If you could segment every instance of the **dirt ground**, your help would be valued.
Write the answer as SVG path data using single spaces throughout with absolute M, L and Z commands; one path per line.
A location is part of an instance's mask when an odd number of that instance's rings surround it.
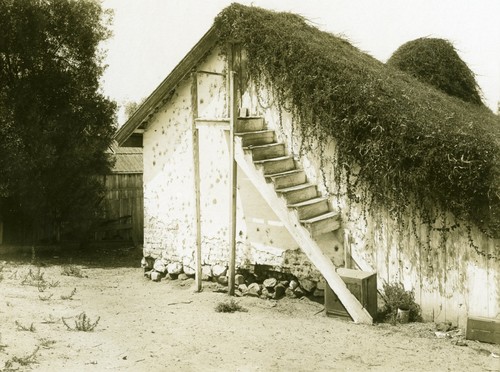
M 214 292 L 212 283 L 204 282 L 204 292 L 193 292 L 193 279 L 152 282 L 143 277 L 143 271 L 140 267 L 140 253 L 137 249 L 101 250 L 83 256 L 42 258 L 31 264 L 31 258 L 0 257 L 0 370 L 69 371 L 165 371 L 172 370 L 197 371 L 500 371 L 500 346 L 453 338 L 436 338 L 434 323 L 400 325 L 380 324 L 372 326 L 360 325 L 324 316 L 323 305 L 305 298 L 274 301 L 247 297 L 235 299 L 247 312 L 219 313 L 213 310 L 218 303 L 229 300 L 228 295 Z M 88 318 L 90 327 L 99 319 L 93 331 L 72 330 L 83 311 Z

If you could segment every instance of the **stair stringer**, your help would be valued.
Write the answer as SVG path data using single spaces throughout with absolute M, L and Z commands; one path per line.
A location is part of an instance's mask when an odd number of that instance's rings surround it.
M 302 226 L 295 212 L 289 210 L 284 201 L 277 194 L 272 184 L 266 182 L 263 173 L 256 168 L 250 155 L 245 154 L 240 137 L 235 136 L 235 143 L 234 152 L 235 160 L 241 169 L 250 180 L 273 211 L 281 221 L 302 250 L 316 267 L 323 276 L 344 306 L 355 323 L 373 324 L 373 320 L 371 316 L 358 300 L 349 290 L 340 276 L 337 274 L 335 265 L 331 261 L 312 238 L 309 232 Z

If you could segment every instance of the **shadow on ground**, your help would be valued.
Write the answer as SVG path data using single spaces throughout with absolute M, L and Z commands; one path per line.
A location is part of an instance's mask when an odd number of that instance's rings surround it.
M 0 261 L 7 261 L 20 264 L 27 264 L 31 263 L 44 266 L 68 264 L 81 265 L 89 267 L 104 268 L 131 267 L 140 267 L 140 261 L 142 257 L 142 247 L 133 245 L 131 241 L 107 241 L 103 242 L 93 242 L 82 248 L 78 243 L 65 243 L 61 245 L 41 246 L 32 247 L 22 246 L 17 247 L 13 246 L 6 247 L 0 245 Z

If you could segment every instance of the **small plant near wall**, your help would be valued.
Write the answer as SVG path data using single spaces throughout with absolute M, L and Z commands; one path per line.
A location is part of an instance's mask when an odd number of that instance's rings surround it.
M 397 321 L 398 309 L 405 311 L 409 311 L 409 322 L 415 322 L 422 321 L 420 306 L 415 301 L 415 296 L 413 291 L 406 291 L 402 283 L 394 282 L 396 283 L 389 283 L 385 282 L 383 285 L 384 297 L 385 305 L 382 312 L 382 319 L 394 323 Z

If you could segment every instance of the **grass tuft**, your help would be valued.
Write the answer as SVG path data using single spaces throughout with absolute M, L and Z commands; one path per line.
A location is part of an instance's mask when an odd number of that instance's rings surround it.
M 36 330 L 33 323 L 31 323 L 31 325 L 29 327 L 22 324 L 16 320 L 15 323 L 19 331 L 24 331 L 35 332 Z
M 75 295 L 77 290 L 76 289 L 75 287 L 69 295 L 62 295 L 59 297 L 63 300 L 72 300 L 74 295 Z
M 67 276 L 71 276 L 81 278 L 85 277 L 84 276 L 82 272 L 81 268 L 78 267 L 74 265 L 64 265 L 61 271 L 61 275 Z
M 16 364 L 19 366 L 23 367 L 27 367 L 33 364 L 37 363 L 37 354 L 39 350 L 38 346 L 32 353 L 24 357 L 19 357 L 15 356 L 5 362 L 5 363 L 3 371 L 7 372 L 8 371 L 18 371 L 19 367 L 15 368 Z
M 226 313 L 241 312 L 247 312 L 248 310 L 240 305 L 240 304 L 233 299 L 229 299 L 231 300 L 219 302 L 215 307 L 215 311 L 218 312 Z
M 70 325 L 67 323 L 65 318 L 62 318 L 62 321 L 66 328 L 71 331 L 75 331 L 90 332 L 94 330 L 98 324 L 100 319 L 100 317 L 97 318 L 95 322 L 92 322 L 89 317 L 85 314 L 85 312 L 80 313 L 75 321 L 75 323 L 74 327 Z

